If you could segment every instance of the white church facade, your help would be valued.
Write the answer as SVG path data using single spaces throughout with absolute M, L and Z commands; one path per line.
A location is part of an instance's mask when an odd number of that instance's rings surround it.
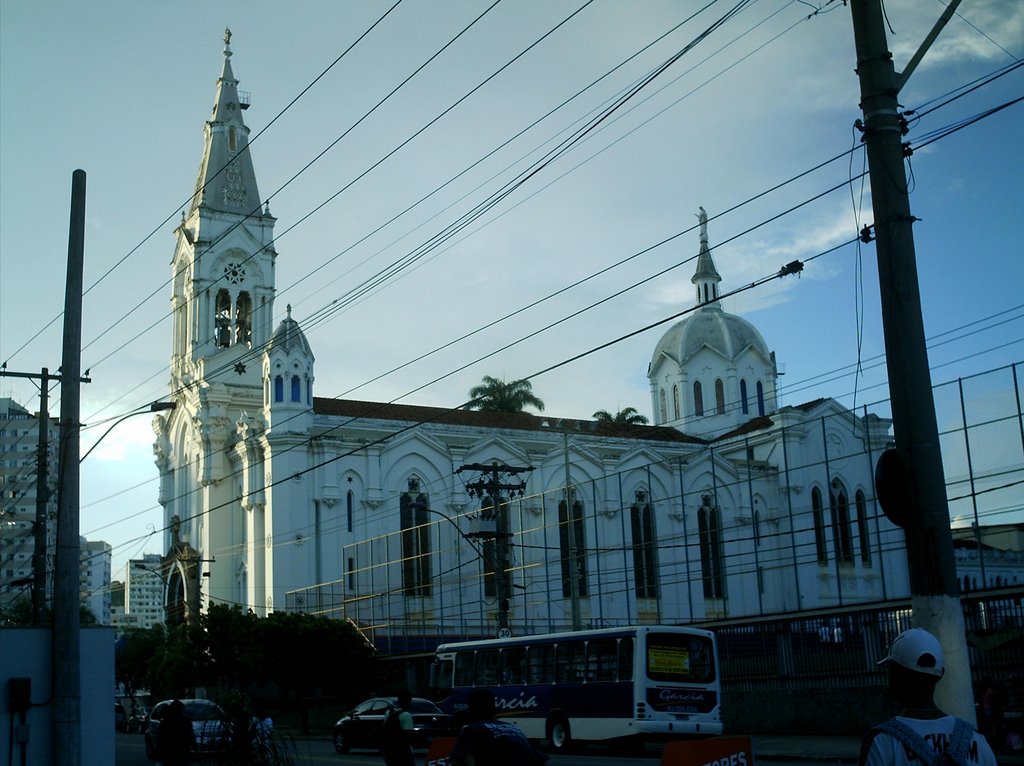
M 666 332 L 655 348 L 649 368 L 654 425 L 622 425 L 518 413 L 481 412 L 317 397 L 331 382 L 316 381 L 314 352 L 289 307 L 275 328 L 275 220 L 260 196 L 227 44 L 194 197 L 177 230 L 173 259 L 171 395 L 178 406 L 154 419 L 171 604 L 184 617 L 212 603 L 236 604 L 262 615 L 275 610 L 304 610 L 352 620 L 369 634 L 432 637 L 491 635 L 501 625 L 519 633 L 642 622 L 678 623 L 870 602 L 909 594 L 902 532 L 887 521 L 873 499 L 873 464 L 890 440 L 890 421 L 849 411 L 828 398 L 779 408 L 775 356 L 752 324 L 725 311 L 702 209 L 694 310 Z M 481 536 L 481 508 L 492 502 L 478 490 L 487 478 L 502 485 L 492 524 L 499 536 Z

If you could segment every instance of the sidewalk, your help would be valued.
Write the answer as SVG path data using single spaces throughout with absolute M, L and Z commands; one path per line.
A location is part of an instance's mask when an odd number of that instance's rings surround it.
M 798 760 L 829 761 L 839 763 L 857 763 L 859 754 L 860 738 L 851 736 L 795 735 L 751 735 L 755 761 Z M 1004 754 L 996 753 L 996 759 L 999 766 L 1024 766 L 1024 753 Z

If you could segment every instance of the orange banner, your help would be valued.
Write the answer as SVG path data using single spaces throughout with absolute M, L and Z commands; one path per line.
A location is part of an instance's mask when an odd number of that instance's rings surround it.
M 433 739 L 425 759 L 424 766 L 448 766 L 448 758 L 456 742 L 456 737 L 438 737 Z
M 697 740 L 677 740 L 666 743 L 661 760 L 661 766 L 754 766 L 754 760 L 750 736 L 728 736 Z

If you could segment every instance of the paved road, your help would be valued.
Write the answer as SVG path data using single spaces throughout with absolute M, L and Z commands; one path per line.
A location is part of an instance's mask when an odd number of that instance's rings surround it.
M 292 745 L 296 766 L 323 766 L 328 763 L 337 766 L 384 766 L 381 754 L 367 750 L 357 750 L 345 755 L 336 754 L 331 743 L 325 739 L 304 740 L 292 740 Z M 660 748 L 649 745 L 644 754 L 636 757 L 626 757 L 614 755 L 604 748 L 592 747 L 579 754 L 552 756 L 548 766 L 657 766 L 660 759 Z M 136 734 L 118 734 L 116 736 L 116 766 L 156 766 L 145 757 L 143 736 Z M 834 759 L 806 757 L 787 761 L 784 757 L 772 757 L 771 766 L 813 766 L 817 764 L 836 766 Z M 426 751 L 416 751 L 416 763 L 422 765 Z

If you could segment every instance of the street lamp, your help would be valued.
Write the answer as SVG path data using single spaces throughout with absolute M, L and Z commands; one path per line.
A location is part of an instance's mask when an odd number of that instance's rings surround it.
M 141 410 L 129 413 L 115 421 L 96 441 L 79 460 L 80 464 L 90 454 L 115 427 L 125 420 L 137 415 L 176 409 L 176 402 L 165 402 L 157 401 L 150 404 L 146 410 Z

